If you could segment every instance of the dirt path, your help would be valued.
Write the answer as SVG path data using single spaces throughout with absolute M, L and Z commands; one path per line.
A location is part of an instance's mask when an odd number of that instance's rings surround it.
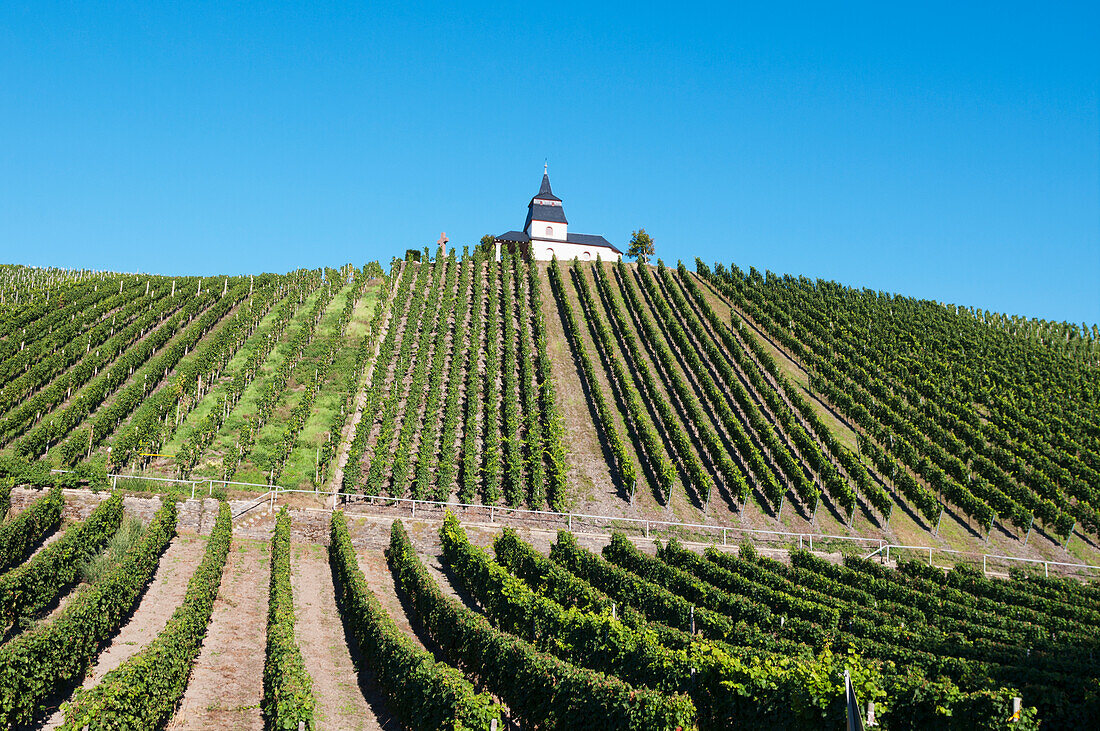
M 107 673 L 119 666 L 150 643 L 165 626 L 172 614 L 182 601 L 192 574 L 202 559 L 208 542 L 193 533 L 176 536 L 161 557 L 156 573 L 129 622 L 124 625 L 105 650 L 101 652 L 94 667 L 85 676 L 82 687 L 91 688 L 100 682 Z M 50 729 L 59 727 L 64 721 L 63 713 L 56 711 L 41 728 Z
M 316 721 L 318 729 L 370 730 L 396 727 L 383 704 L 381 694 L 368 686 L 360 690 L 354 665 L 335 600 L 333 582 L 325 547 L 315 544 L 296 544 L 293 548 L 292 575 L 296 621 L 295 629 L 298 643 L 313 683 L 313 690 L 316 703 Z
M 59 539 L 65 534 L 66 530 L 81 521 L 66 521 L 62 519 L 61 523 L 38 542 L 35 547 L 26 559 L 12 569 L 17 568 L 29 562 L 33 559 L 47 547 Z M 13 509 L 9 514 L 13 516 L 17 514 Z
M 234 538 L 206 637 L 186 691 L 169 729 L 245 729 L 259 731 L 263 728 L 260 706 L 263 693 L 263 671 L 265 656 L 269 571 L 269 548 L 267 542 Z
M 422 641 L 412 628 L 395 588 L 392 574 L 383 551 L 376 549 L 358 551 L 358 560 L 360 568 L 363 572 L 368 585 L 378 598 L 383 607 L 394 621 L 400 630 L 420 646 L 425 647 Z

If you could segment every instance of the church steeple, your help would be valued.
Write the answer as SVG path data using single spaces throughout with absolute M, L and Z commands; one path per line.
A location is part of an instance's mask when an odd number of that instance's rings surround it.
M 531 200 L 524 230 L 531 238 L 562 240 L 567 239 L 568 225 L 563 208 L 561 199 L 553 194 L 548 175 L 548 166 L 544 163 L 544 173 L 539 191 Z
M 533 202 L 536 200 L 549 201 L 556 201 L 560 203 L 561 199 L 557 197 L 553 194 L 548 176 L 548 165 L 544 162 L 544 173 L 538 194 L 534 197 Z

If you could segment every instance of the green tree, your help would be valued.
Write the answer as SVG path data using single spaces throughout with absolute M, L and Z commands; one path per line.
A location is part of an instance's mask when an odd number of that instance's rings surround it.
M 480 240 L 476 250 L 487 256 L 494 254 L 496 238 L 493 234 L 485 234 Z
M 635 258 L 639 262 L 643 264 L 648 264 L 649 260 L 654 254 L 654 239 L 642 228 L 632 232 L 629 250 L 627 256 Z

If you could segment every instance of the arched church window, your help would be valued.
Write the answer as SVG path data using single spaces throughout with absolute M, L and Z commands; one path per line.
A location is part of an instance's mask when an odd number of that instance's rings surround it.
M 551 236 L 553 235 L 553 231 L 552 227 L 548 226 L 547 228 L 546 226 L 546 232 L 545 232 L 547 236 Z
M 554 255 L 554 251 L 551 247 L 546 250 L 546 255 L 547 259 L 553 259 Z
M 583 260 L 586 261 L 590 261 L 591 259 L 591 252 L 587 251 L 583 251 Z

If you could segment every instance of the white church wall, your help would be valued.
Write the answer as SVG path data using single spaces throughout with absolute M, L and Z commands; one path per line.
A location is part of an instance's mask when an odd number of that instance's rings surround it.
M 526 233 L 533 238 L 548 238 L 563 241 L 567 239 L 568 224 L 555 223 L 544 221 L 532 220 L 529 230 Z M 552 229 L 552 234 L 548 235 L 546 234 L 548 228 Z
M 595 261 L 598 255 L 605 261 L 616 261 L 622 256 L 609 247 L 584 245 L 561 241 L 551 241 L 543 239 L 533 239 L 531 243 L 533 258 L 540 261 L 549 261 L 556 255 L 560 262 L 569 262 L 575 258 L 585 261 Z

